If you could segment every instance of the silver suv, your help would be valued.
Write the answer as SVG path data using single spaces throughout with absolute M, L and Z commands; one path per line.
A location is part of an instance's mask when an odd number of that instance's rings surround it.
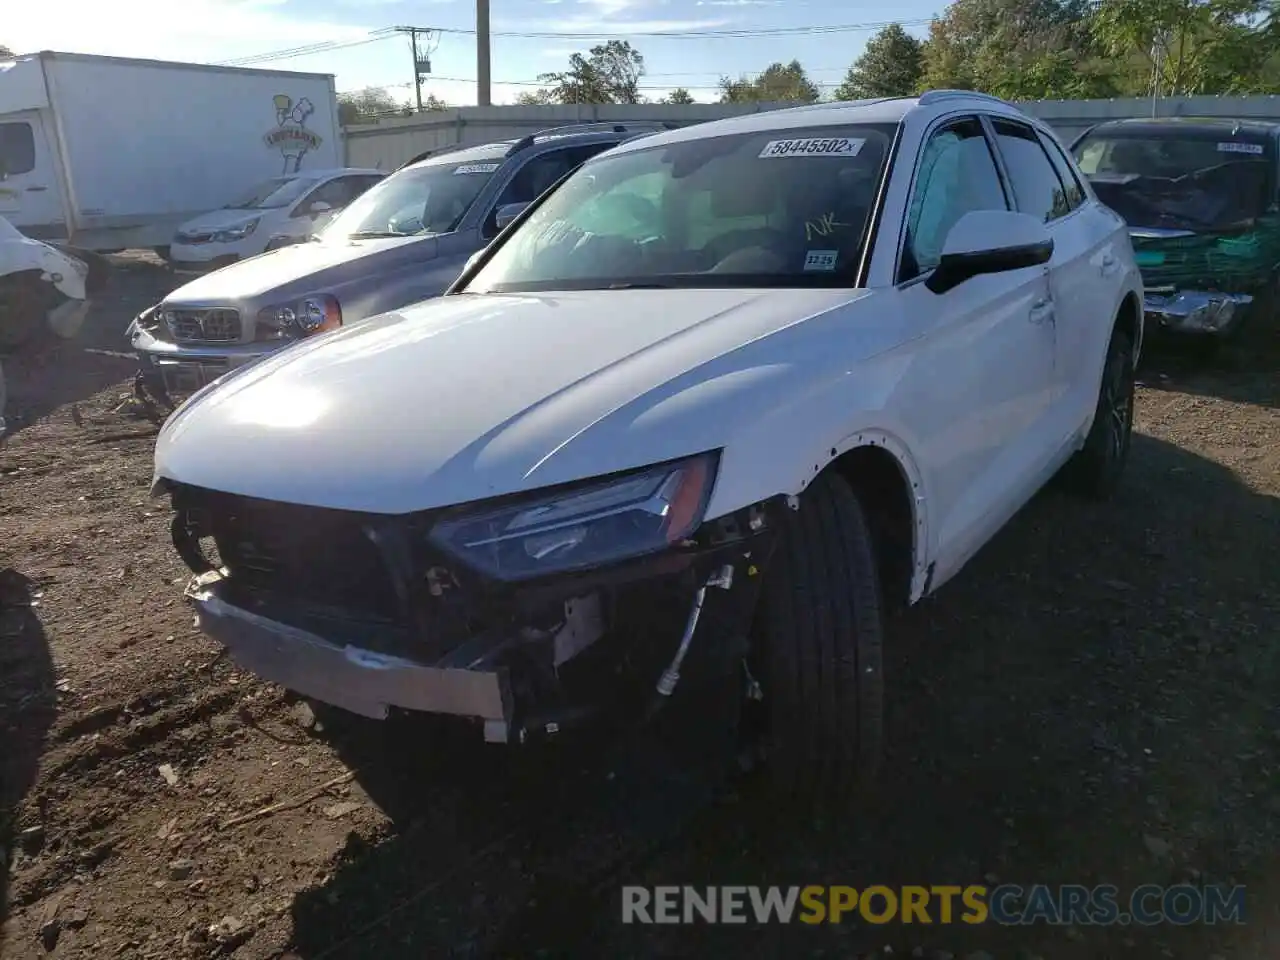
M 173 406 L 173 395 L 189 393 L 234 368 L 256 360 L 309 335 L 440 295 L 459 274 L 469 257 L 481 249 L 538 196 L 591 157 L 625 141 L 667 128 L 669 124 L 623 124 L 601 123 L 552 128 L 519 139 L 445 150 L 416 157 L 351 203 L 311 241 L 271 251 L 196 278 L 137 316 L 126 332 L 142 363 L 134 386 L 141 397 Z

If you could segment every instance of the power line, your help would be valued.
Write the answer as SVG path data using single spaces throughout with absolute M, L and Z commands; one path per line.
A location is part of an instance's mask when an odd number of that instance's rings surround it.
M 831 35 L 845 33 L 875 31 L 893 24 L 904 26 L 923 26 L 932 22 L 932 18 L 789 27 L 675 31 L 597 32 L 589 33 L 545 31 L 492 31 L 492 37 L 530 39 L 579 40 L 583 41 L 638 38 L 659 39 L 728 39 Z M 222 65 L 250 65 L 350 48 L 382 40 L 396 35 L 397 27 L 385 27 L 370 32 L 367 37 L 343 41 L 326 41 L 222 61 Z M 464 28 L 432 28 L 435 33 L 474 37 L 476 30 Z
M 343 41 L 324 41 L 297 47 L 251 55 L 218 62 L 219 65 L 232 66 L 243 66 L 274 61 L 350 48 L 384 40 L 396 35 L 396 30 L 393 26 L 373 31 L 366 37 Z

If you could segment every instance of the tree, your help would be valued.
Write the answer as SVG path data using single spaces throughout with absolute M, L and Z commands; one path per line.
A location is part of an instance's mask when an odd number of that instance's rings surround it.
M 735 80 L 723 76 L 719 84 L 722 103 L 773 102 L 789 102 L 812 103 L 819 99 L 819 89 L 810 81 L 799 60 L 792 60 L 788 65 L 776 61 L 753 79 L 744 75 Z
M 696 103 L 695 99 L 686 88 L 681 87 L 671 90 L 667 97 L 659 102 L 674 105 L 687 105 Z
M 408 103 L 398 103 L 386 89 L 378 87 L 368 87 L 358 92 L 338 94 L 339 122 L 344 125 L 374 122 L 383 117 L 408 115 L 413 111 Z
M 1009 99 L 1102 97 L 1116 95 L 1113 66 L 1102 58 L 1092 33 L 1093 18 L 1089 0 L 954 0 L 932 25 L 922 52 L 925 87 L 976 89 Z
M 833 95 L 838 101 L 880 97 L 909 96 L 918 90 L 923 74 L 922 45 L 920 41 L 906 32 L 898 23 L 892 23 L 880 30 L 866 45 L 863 52 L 849 69 L 843 82 Z
M 625 40 L 610 40 L 606 43 L 590 48 L 586 57 L 579 53 L 573 54 L 570 58 L 568 71 L 543 74 L 538 77 L 539 82 L 548 85 L 548 92 L 555 102 L 566 104 L 583 103 L 640 103 L 639 80 L 644 72 L 644 57 Z
M 518 105 L 535 106 L 551 105 L 557 102 L 555 92 L 544 88 L 540 88 L 533 91 L 523 91 L 516 95 L 514 103 Z
M 1147 89 L 1134 91 L 1174 95 L 1270 92 L 1275 82 L 1264 78 L 1267 61 L 1277 50 L 1276 39 L 1262 20 L 1271 5 L 1265 0 L 1105 0 L 1096 16 L 1095 33 L 1108 54 L 1137 61 L 1141 68 L 1137 82 L 1146 81 Z

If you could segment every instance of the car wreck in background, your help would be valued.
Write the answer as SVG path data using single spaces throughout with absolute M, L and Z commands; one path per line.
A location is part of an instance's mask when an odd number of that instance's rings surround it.
M 77 334 L 89 307 L 91 295 L 100 288 L 108 273 L 107 261 L 95 254 L 70 248 L 62 248 L 27 237 L 5 219 L 0 216 L 0 355 L 17 350 L 48 329 L 64 339 Z M 6 397 L 3 376 L 0 372 L 0 439 L 7 432 L 4 416 Z
M 653 124 L 579 124 L 536 132 L 520 139 L 446 150 L 413 160 L 360 195 L 309 242 L 286 245 L 194 279 L 140 314 L 125 333 L 141 361 L 134 389 L 140 399 L 171 407 L 175 398 L 307 337 L 441 294 L 460 273 L 468 259 L 495 237 L 519 211 L 585 160 L 625 141 L 660 128 Z
M 1225 119 L 1170 118 L 1111 121 L 1091 128 L 1073 143 L 1073 154 L 1101 200 L 1126 219 L 1145 287 L 1145 310 L 1154 330 L 1197 337 L 1211 348 L 1236 331 L 1243 321 L 1262 312 L 1274 301 L 1280 260 L 1280 206 L 1278 202 L 1279 124 Z

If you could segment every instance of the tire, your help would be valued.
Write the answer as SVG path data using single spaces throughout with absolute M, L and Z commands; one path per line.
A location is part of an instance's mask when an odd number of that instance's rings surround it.
M 52 288 L 39 279 L 39 274 L 21 273 L 0 279 L 0 353 L 16 351 L 42 336 L 51 333 L 47 320 L 47 311 L 56 304 L 58 295 L 52 292 Z
M 1116 328 L 1109 344 L 1093 423 L 1083 448 L 1068 462 L 1064 477 L 1070 489 L 1076 494 L 1098 500 L 1106 499 L 1113 494 L 1121 479 L 1131 444 L 1135 386 L 1132 342 L 1125 332 Z
M 808 804 L 844 799 L 867 784 L 877 772 L 882 752 L 884 702 L 881 593 L 871 534 L 864 510 L 850 485 L 832 472 L 818 477 L 801 497 L 799 510 L 788 515 L 764 582 L 755 632 L 754 669 L 763 697 L 763 741 L 770 781 L 786 798 Z

